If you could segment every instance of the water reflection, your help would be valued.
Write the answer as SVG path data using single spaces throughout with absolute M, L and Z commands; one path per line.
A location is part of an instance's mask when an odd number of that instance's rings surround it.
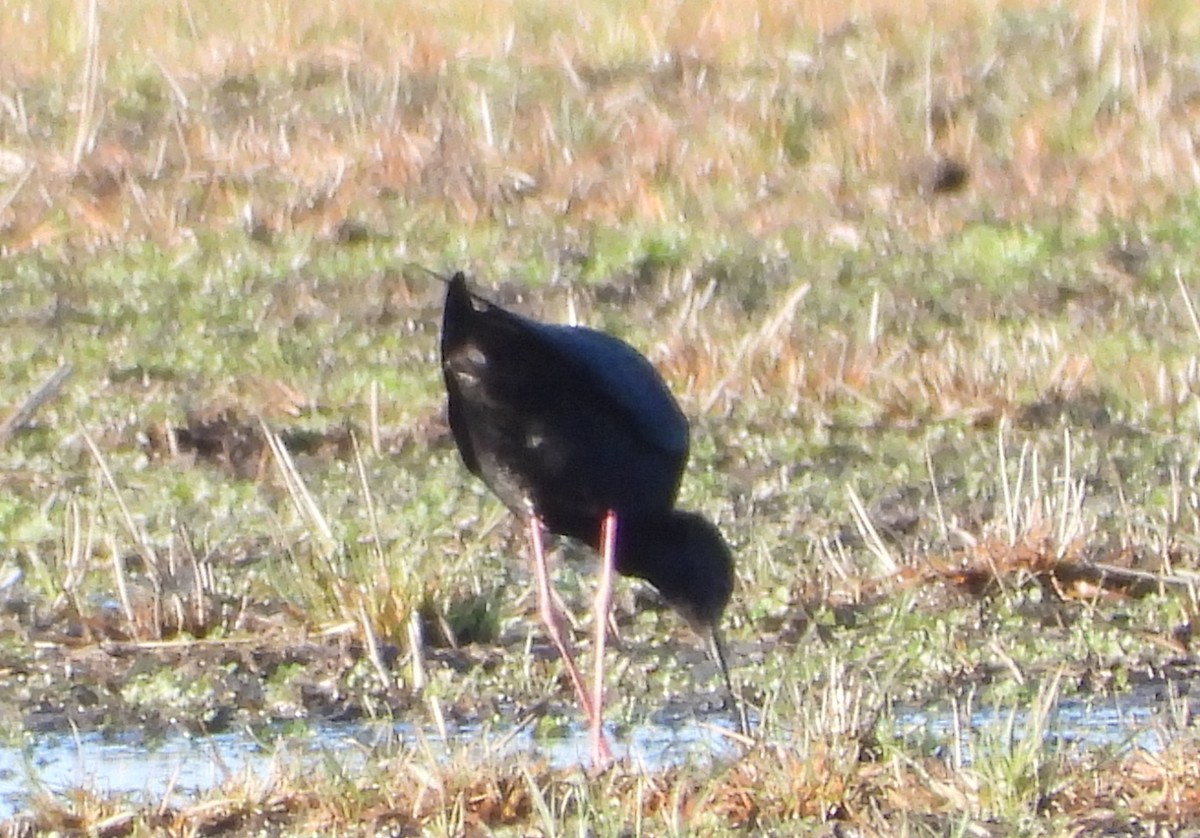
M 126 794 L 152 801 L 179 804 L 230 779 L 256 778 L 265 784 L 276 770 L 335 763 L 348 773 L 360 770 L 384 748 L 413 747 L 426 754 L 447 755 L 472 747 L 493 755 L 534 755 L 560 767 L 586 762 L 589 751 L 586 731 L 571 726 L 562 737 L 548 738 L 525 728 L 507 731 L 467 726 L 449 732 L 448 742 L 415 727 L 381 723 L 316 725 L 266 742 L 248 733 L 230 732 L 199 738 L 176 736 L 150 744 L 136 734 L 119 737 L 40 734 L 23 747 L 0 747 L 0 819 L 6 819 L 27 806 L 38 792 L 57 794 L 80 787 L 102 795 Z M 615 754 L 649 770 L 677 764 L 720 761 L 735 757 L 738 747 L 726 733 L 733 726 L 722 717 L 709 720 L 663 714 L 654 721 L 613 736 Z M 1089 700 L 1066 699 L 1059 701 L 1047 723 L 1046 738 L 1072 747 L 1160 747 L 1160 732 L 1153 719 L 1153 701 L 1138 703 L 1127 697 Z M 937 751 L 949 756 L 957 742 L 962 765 L 971 762 L 971 750 L 986 738 L 1011 728 L 1018 738 L 1035 728 L 1024 710 L 978 708 L 956 726 L 951 714 L 915 709 L 897 709 L 895 721 L 896 734 L 908 740 L 919 738 Z
M 1160 749 L 1162 744 L 1162 729 L 1155 721 L 1153 708 L 1145 705 L 1130 705 L 1114 697 L 1088 700 L 1064 699 L 1055 705 L 1045 726 L 1043 739 L 1051 744 L 1082 750 L 1104 747 L 1128 748 L 1137 747 L 1152 751 Z M 957 758 L 959 764 L 966 766 L 972 764 L 974 748 L 981 747 L 992 749 L 998 737 L 1011 731 L 1012 740 L 1021 740 L 1035 733 L 1038 724 L 1029 710 L 977 708 L 969 714 L 969 721 L 960 717 L 956 728 L 953 712 L 937 713 L 922 709 L 905 709 L 897 712 L 896 730 L 898 735 L 910 739 L 922 734 L 944 756 L 951 757 L 956 743 L 959 747 Z

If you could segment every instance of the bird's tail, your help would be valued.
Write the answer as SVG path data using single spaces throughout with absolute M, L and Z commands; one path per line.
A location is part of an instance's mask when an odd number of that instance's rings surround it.
M 472 300 L 473 296 L 467 284 L 465 275 L 462 271 L 458 271 L 448 280 L 445 306 L 447 311 L 453 310 L 458 311 L 474 311 L 474 306 Z
M 465 336 L 471 334 L 473 327 L 469 326 L 477 316 L 478 310 L 474 301 L 476 298 L 469 288 L 464 274 L 459 270 L 448 280 L 443 314 L 441 343 L 444 356 L 462 341 Z

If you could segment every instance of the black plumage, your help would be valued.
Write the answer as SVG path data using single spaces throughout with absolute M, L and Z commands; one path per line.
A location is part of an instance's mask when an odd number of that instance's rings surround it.
M 629 345 L 610 335 L 587 328 L 540 323 L 489 303 L 471 293 L 461 272 L 448 282 L 440 347 L 451 429 L 465 464 L 516 514 L 529 524 L 538 573 L 545 574 L 540 528 L 590 543 L 604 559 L 597 603 L 597 650 L 602 655 L 608 592 L 606 570 L 646 579 L 699 631 L 713 638 L 715 652 L 728 680 L 717 624 L 733 590 L 733 556 L 716 527 L 698 514 L 674 509 L 680 481 L 688 457 L 689 431 L 686 418 L 654 367 Z M 595 684 L 591 708 L 565 642 L 557 637 L 550 603 L 542 601 L 543 615 L 568 668 L 593 727 L 595 750 L 608 754 L 599 730 L 602 685 Z M 615 528 L 615 543 L 606 550 L 605 533 Z

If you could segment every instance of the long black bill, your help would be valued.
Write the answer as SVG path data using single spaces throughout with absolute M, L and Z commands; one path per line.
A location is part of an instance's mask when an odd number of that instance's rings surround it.
M 748 739 L 753 738 L 744 704 L 735 690 L 727 660 L 727 654 L 723 637 L 718 626 L 713 625 L 710 633 L 711 643 L 711 651 L 720 668 L 729 694 L 737 713 L 741 735 Z

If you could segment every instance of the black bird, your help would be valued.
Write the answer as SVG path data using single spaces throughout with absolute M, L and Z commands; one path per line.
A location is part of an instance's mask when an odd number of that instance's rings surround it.
M 440 347 L 452 432 L 463 461 L 529 528 L 542 619 L 562 657 L 589 723 L 593 760 L 600 765 L 612 759 L 602 731 L 604 647 L 613 571 L 649 581 L 702 636 L 706 636 L 736 704 L 718 624 L 734 585 L 731 551 L 715 526 L 698 514 L 674 509 L 681 476 L 689 454 L 689 428 L 685 417 L 653 366 L 624 341 L 588 328 L 541 323 L 507 311 L 472 294 L 461 271 L 448 282 Z M 595 603 L 595 669 L 591 695 L 585 689 L 564 634 L 551 591 L 543 545 L 543 529 L 580 540 L 594 547 L 603 559 Z M 742 732 L 748 727 L 738 703 Z

